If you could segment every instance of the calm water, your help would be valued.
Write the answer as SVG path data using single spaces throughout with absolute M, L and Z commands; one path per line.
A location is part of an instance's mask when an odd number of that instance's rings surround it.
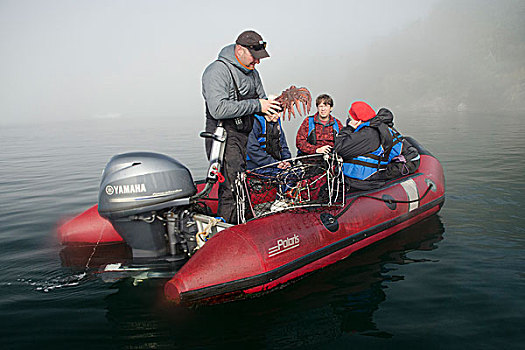
M 446 171 L 447 195 L 445 205 L 439 214 L 338 264 L 316 273 L 284 289 L 259 298 L 220 305 L 187 309 L 166 304 L 162 298 L 162 281 L 147 281 L 135 287 L 129 280 L 106 284 L 95 276 L 62 266 L 55 228 L 60 218 L 83 211 L 96 202 L 100 172 L 113 154 L 134 150 L 151 150 L 172 155 L 188 166 L 199 179 L 205 170 L 202 142 L 196 138 L 201 122 L 186 126 L 170 121 L 91 120 L 82 122 L 0 127 L 0 336 L 2 349 L 20 348 L 203 349 L 224 348 L 263 349 L 347 349 L 352 348 L 461 349 L 522 348 L 525 338 L 525 220 L 522 212 L 525 202 L 525 160 L 525 114 L 464 114 L 397 115 L 397 126 L 404 133 L 415 137 L 441 160 Z M 291 142 L 299 121 L 291 125 L 285 123 Z

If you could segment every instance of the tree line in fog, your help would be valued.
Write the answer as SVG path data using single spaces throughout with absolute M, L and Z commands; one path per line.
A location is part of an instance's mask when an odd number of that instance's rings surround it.
M 366 95 L 374 96 L 386 105 L 407 110 L 441 111 L 446 110 L 471 111 L 482 111 L 525 110 L 525 2 L 520 0 L 445 0 L 437 5 L 425 20 L 417 22 L 394 35 L 379 40 L 373 44 L 367 53 L 364 62 L 356 62 L 361 68 L 351 73 L 356 81 L 367 81 L 361 92 Z

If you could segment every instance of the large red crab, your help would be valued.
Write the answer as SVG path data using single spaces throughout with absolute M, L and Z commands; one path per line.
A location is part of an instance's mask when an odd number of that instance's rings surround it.
M 292 116 L 295 117 L 294 107 L 296 108 L 299 115 L 303 114 L 305 115 L 310 112 L 311 106 L 311 94 L 307 88 L 303 87 L 298 88 L 293 85 L 287 89 L 282 92 L 275 100 L 281 104 L 283 120 L 288 112 L 288 120 L 290 120 Z M 302 112 L 299 107 L 299 106 L 302 105 Z

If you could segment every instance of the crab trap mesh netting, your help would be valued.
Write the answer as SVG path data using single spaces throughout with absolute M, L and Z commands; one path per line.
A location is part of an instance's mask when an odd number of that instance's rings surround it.
M 238 174 L 235 184 L 235 191 L 237 199 L 237 209 L 239 220 L 242 224 L 248 219 L 259 217 L 283 210 L 327 206 L 344 205 L 344 176 L 342 172 L 341 161 L 330 155 L 311 155 L 285 160 L 291 165 L 284 169 L 277 168 L 279 163 L 275 163 Z

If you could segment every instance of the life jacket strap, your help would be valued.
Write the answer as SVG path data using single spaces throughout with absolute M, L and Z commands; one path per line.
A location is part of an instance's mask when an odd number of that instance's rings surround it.
M 348 161 L 345 161 L 345 163 L 348 163 L 363 166 L 372 168 L 380 170 L 385 169 L 387 168 L 386 164 L 377 163 L 373 163 L 355 159 L 352 159 Z

